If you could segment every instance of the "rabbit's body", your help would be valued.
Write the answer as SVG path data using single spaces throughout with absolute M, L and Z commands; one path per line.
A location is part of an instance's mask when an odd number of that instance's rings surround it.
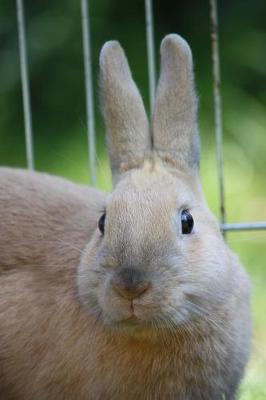
M 97 226 L 97 219 L 104 206 L 105 195 L 96 190 L 73 184 L 62 179 L 25 171 L 0 168 L 0 175 L 0 387 L 0 398 L 4 400 L 11 399 L 50 399 L 69 398 L 64 390 L 64 381 L 68 388 L 73 385 L 73 398 L 79 398 L 79 388 L 75 388 L 75 378 L 79 383 L 78 372 L 84 370 L 86 363 L 78 369 L 78 362 L 74 360 L 86 355 L 82 350 L 75 355 L 72 345 L 76 346 L 79 341 L 77 334 L 83 330 L 84 324 L 76 325 L 72 318 L 79 320 L 80 313 L 77 300 L 75 280 L 76 272 L 83 249 Z M 87 330 L 83 343 L 89 343 L 91 331 Z M 70 378 L 69 384 L 66 377 Z
M 103 105 L 108 131 L 108 141 L 115 186 L 113 193 L 109 195 L 42 174 L 2 169 L 0 173 L 0 400 L 213 400 L 234 400 L 249 355 L 250 337 L 249 281 L 238 261 L 225 244 L 218 225 L 208 209 L 202 193 L 198 172 L 199 150 L 195 113 L 196 109 L 192 78 L 191 54 L 188 45 L 178 36 L 170 35 L 162 42 L 162 70 L 157 95 L 151 141 L 147 120 L 142 102 L 130 74 L 124 54 L 116 41 L 103 47 L 101 58 Z
M 5 169 L 0 170 L 0 219 L 1 223 L 0 250 L 1 257 L 0 314 L 0 400 L 55 399 L 118 399 L 220 399 L 222 390 L 228 387 L 227 400 L 232 398 L 240 377 L 239 364 L 244 364 L 245 358 L 241 360 L 243 351 L 248 346 L 246 334 L 241 337 L 240 332 L 247 332 L 243 315 L 246 311 L 246 278 L 237 265 L 228 266 L 228 284 L 232 289 L 225 305 L 214 316 L 219 326 L 202 320 L 175 334 L 166 332 L 152 333 L 148 330 L 126 333 L 103 327 L 80 306 L 75 283 L 82 250 L 91 238 L 98 217 L 104 205 L 105 196 L 96 191 L 41 174 Z

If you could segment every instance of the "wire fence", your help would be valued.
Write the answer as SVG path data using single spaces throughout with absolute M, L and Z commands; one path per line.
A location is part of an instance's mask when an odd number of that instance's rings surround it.
M 216 148 L 219 191 L 220 213 L 220 226 L 224 234 L 229 231 L 266 230 L 266 222 L 261 221 L 255 222 L 227 223 L 226 218 L 226 213 L 224 187 L 223 137 L 222 116 L 222 105 L 220 88 L 221 84 L 218 31 L 218 23 L 217 0 L 209 0 L 212 50 L 213 81 L 214 95 L 215 125 Z M 81 0 L 80 4 L 81 10 L 82 37 L 83 43 L 85 80 L 86 102 L 87 131 L 88 139 L 89 169 L 92 183 L 95 187 L 97 183 L 96 174 L 96 148 L 95 144 L 96 140 L 92 77 L 91 62 L 91 42 L 90 31 L 89 0 Z M 23 106 L 27 160 L 28 168 L 34 170 L 34 164 L 33 133 L 32 124 L 32 118 L 30 98 L 29 80 L 27 54 L 27 45 L 25 34 L 25 21 L 23 0 L 16 0 L 19 50 Z M 156 76 L 153 13 L 152 0 L 145 0 L 145 12 L 148 67 L 150 111 L 152 111 L 154 102 L 156 81 Z

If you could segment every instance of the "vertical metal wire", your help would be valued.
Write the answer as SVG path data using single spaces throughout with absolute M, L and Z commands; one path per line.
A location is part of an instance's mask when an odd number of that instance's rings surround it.
M 215 129 L 216 141 L 217 163 L 219 184 L 220 212 L 221 224 L 224 225 L 226 221 L 225 201 L 224 190 L 223 149 L 223 138 L 222 115 L 222 109 L 220 87 L 221 83 L 220 70 L 219 47 L 218 34 L 218 21 L 217 4 L 217 0 L 210 0 L 210 11 L 211 29 L 212 51 L 213 75 L 214 96 L 215 116 Z
M 24 9 L 23 0 L 16 0 L 17 10 L 17 18 L 18 30 L 19 48 L 20 58 L 21 80 L 22 87 L 23 107 L 24 116 L 25 134 L 26 146 L 27 164 L 29 169 L 34 170 L 34 161 L 32 133 L 32 118 L 30 100 L 30 98 L 28 72 L 27 49 L 26 45 L 25 32 L 25 26 Z
M 81 0 L 82 31 L 83 39 L 84 66 L 85 72 L 86 103 L 87 128 L 88 134 L 88 143 L 89 165 L 91 181 L 93 186 L 96 186 L 97 177 L 96 176 L 96 160 L 95 129 L 95 121 L 94 106 L 93 93 L 92 74 L 91 63 L 92 65 L 91 54 L 91 47 L 90 28 L 89 9 L 89 5 L 88 0 Z
M 145 6 L 146 28 L 147 47 L 148 55 L 148 61 L 149 83 L 149 88 L 150 110 L 152 114 L 154 102 L 155 96 L 156 74 L 155 62 L 154 41 L 154 34 L 153 19 L 152 0 L 145 0 Z

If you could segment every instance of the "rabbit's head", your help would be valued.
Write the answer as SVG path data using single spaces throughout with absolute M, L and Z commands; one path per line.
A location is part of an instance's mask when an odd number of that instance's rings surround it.
M 107 197 L 106 208 L 102 211 L 93 237 L 84 252 L 78 275 L 78 284 L 80 299 L 90 313 L 95 315 L 104 325 L 122 327 L 127 330 L 150 330 L 178 326 L 196 319 L 211 318 L 217 308 L 229 295 L 232 282 L 230 278 L 230 255 L 225 245 L 216 222 L 206 205 L 202 192 L 199 174 L 199 138 L 197 126 L 197 101 L 194 91 L 192 58 L 189 45 L 178 35 L 167 35 L 161 45 L 161 73 L 156 96 L 153 119 L 150 128 L 142 100 L 131 75 L 125 55 L 118 42 L 109 42 L 104 45 L 100 57 L 102 102 L 107 131 L 107 138 L 114 183 L 114 192 Z

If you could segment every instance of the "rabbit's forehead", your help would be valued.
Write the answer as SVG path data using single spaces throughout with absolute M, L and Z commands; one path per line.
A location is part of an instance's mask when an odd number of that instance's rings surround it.
M 128 214 L 128 218 L 134 217 L 135 218 L 139 217 L 144 218 L 149 217 L 162 215 L 163 218 L 168 214 L 183 207 L 195 202 L 195 195 L 185 177 L 174 176 L 162 167 L 154 169 L 144 168 L 139 170 L 131 171 L 129 175 L 118 185 L 109 199 L 107 210 L 110 217 L 119 218 L 119 215 L 123 215 L 124 219 Z
M 172 248 L 176 242 L 176 233 L 178 217 L 181 209 L 197 202 L 196 196 L 191 188 L 182 177 L 175 176 L 163 169 L 145 169 L 133 170 L 119 182 L 109 199 L 106 210 L 107 216 L 107 223 L 105 233 L 106 242 L 113 251 L 113 255 L 119 259 L 125 259 L 126 263 L 134 254 L 134 259 L 138 258 L 138 263 L 141 264 L 144 259 L 146 260 L 148 253 L 153 258 L 155 254 L 165 254 L 165 242 Z

